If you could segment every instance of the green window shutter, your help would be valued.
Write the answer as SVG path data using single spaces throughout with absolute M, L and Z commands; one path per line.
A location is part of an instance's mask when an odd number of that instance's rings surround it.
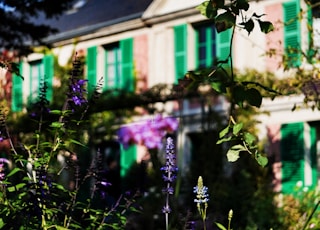
M 97 66 L 97 46 L 92 46 L 94 47 L 89 47 L 87 50 L 86 62 L 87 66 L 87 71 L 88 89 L 88 96 L 90 97 L 94 91 L 96 85 L 97 79 L 96 80 L 97 70 L 96 72 Z
M 134 76 L 133 55 L 133 40 L 134 39 L 130 38 L 129 39 L 125 39 L 120 41 L 121 59 L 121 68 L 120 83 L 119 88 L 125 90 L 129 92 L 134 92 L 135 88 L 134 80 Z
M 54 56 L 52 55 L 47 55 L 43 57 L 44 71 L 44 75 L 45 79 L 44 79 L 47 84 L 48 89 L 47 90 L 46 98 L 51 102 L 53 97 L 53 85 L 54 67 Z
M 12 74 L 12 102 L 11 106 L 12 112 L 18 112 L 22 111 L 23 105 L 23 79 L 19 76 L 15 74 Z M 21 61 L 19 64 L 19 73 L 22 74 L 23 65 Z
M 304 134 L 304 123 L 291 123 L 282 125 L 281 130 L 281 140 L 280 144 L 281 158 L 282 167 L 281 171 L 282 187 L 282 193 L 287 194 L 292 193 L 295 187 L 297 182 L 300 181 L 304 182 Z
M 310 186 L 313 187 L 317 186 L 317 178 L 318 174 L 317 167 L 317 140 L 316 127 L 312 126 L 310 128 L 310 138 L 311 144 L 310 149 L 311 167 L 312 173 L 311 171 L 312 182 Z
M 232 32 L 231 28 L 227 30 L 219 33 L 217 33 L 217 40 L 216 47 L 217 53 L 216 55 L 218 59 L 218 61 L 226 61 L 230 53 L 230 44 Z M 231 59 L 228 59 L 228 63 L 230 60 Z
M 187 26 L 188 25 L 184 24 L 183 25 L 175 26 L 174 29 L 174 51 L 175 71 L 175 83 L 178 83 L 178 79 L 183 78 L 187 71 Z
M 285 22 L 284 31 L 284 44 L 285 54 L 288 61 L 288 66 L 291 67 L 296 67 L 300 65 L 300 53 L 299 55 L 300 49 L 301 40 L 300 29 L 300 22 L 298 18 L 299 17 L 300 7 L 299 2 L 298 0 L 294 0 L 294 1 L 284 3 L 283 6 L 284 24 Z
M 129 149 L 124 149 L 122 145 L 121 146 L 120 163 L 120 173 L 121 177 L 127 176 L 126 175 L 127 173 L 130 168 L 135 161 L 136 163 L 137 155 L 137 149 L 136 145 L 132 145 L 127 148 Z

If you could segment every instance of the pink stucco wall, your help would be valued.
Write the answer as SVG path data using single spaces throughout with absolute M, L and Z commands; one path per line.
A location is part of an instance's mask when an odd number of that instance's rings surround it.
M 147 77 L 148 71 L 148 41 L 147 36 L 148 35 L 145 34 L 134 37 L 134 48 L 133 52 L 135 69 L 135 74 L 137 81 L 137 87 L 136 89 L 137 93 L 141 92 L 147 89 L 147 83 L 148 75 Z
M 266 15 L 266 20 L 272 22 L 274 26 L 274 31 L 271 32 L 266 35 L 266 52 L 272 51 L 273 55 L 271 56 L 267 56 L 266 59 L 266 70 L 272 72 L 278 69 L 282 60 L 282 56 L 284 51 L 283 36 L 283 12 L 282 5 L 281 3 L 277 3 L 268 6 L 267 5 L 265 9 Z
M 281 129 L 281 125 L 279 124 L 273 124 L 275 125 L 271 125 L 267 126 L 267 132 L 269 145 L 268 152 L 269 156 L 268 157 L 273 160 L 271 160 L 273 172 L 274 177 L 272 182 L 275 191 L 280 192 L 281 190 L 281 157 L 280 153 Z

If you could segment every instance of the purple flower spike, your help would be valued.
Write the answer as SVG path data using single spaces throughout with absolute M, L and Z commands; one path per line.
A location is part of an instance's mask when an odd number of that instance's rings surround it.
M 168 215 L 171 211 L 169 204 L 169 195 L 173 195 L 174 191 L 174 187 L 173 189 L 172 184 L 175 180 L 176 178 L 176 173 L 178 169 L 176 165 L 175 146 L 174 147 L 173 139 L 170 137 L 167 138 L 166 153 L 166 164 L 159 170 L 163 171 L 163 179 L 166 183 L 166 187 L 162 190 L 166 195 L 166 201 L 165 205 L 162 210 L 162 211 L 165 215 L 166 219 L 166 229 L 168 229 Z

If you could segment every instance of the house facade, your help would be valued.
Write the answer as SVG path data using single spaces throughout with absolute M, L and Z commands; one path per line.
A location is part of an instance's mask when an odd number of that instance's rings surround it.
M 218 34 L 213 25 L 194 8 L 203 0 L 140 0 L 133 3 L 129 1 L 115 1 L 83 0 L 58 20 L 50 21 L 51 25 L 59 27 L 61 32 L 45 39 L 54 47 L 47 53 L 34 53 L 23 59 L 20 65 L 21 72 L 25 79 L 13 78 L 11 110 L 15 112 L 23 111 L 25 105 L 39 95 L 39 85 L 43 76 L 48 83 L 49 89 L 48 98 L 52 98 L 55 75 L 53 68 L 55 55 L 60 65 L 65 65 L 75 51 L 85 55 L 85 75 L 89 81 L 89 94 L 102 76 L 103 80 L 103 90 L 120 89 L 130 92 L 142 92 L 158 84 L 176 84 L 188 71 L 211 66 L 215 59 L 224 60 L 228 57 L 230 51 L 229 46 L 232 34 L 230 30 Z M 303 104 L 303 95 L 292 97 L 281 97 L 271 102 L 264 100 L 262 108 L 271 114 L 259 116 L 260 138 L 269 137 L 269 157 L 273 159 L 275 178 L 275 186 L 278 191 L 289 192 L 298 181 L 302 181 L 304 186 L 314 186 L 318 183 L 319 175 L 319 124 L 320 112 L 307 109 L 291 112 L 294 103 Z M 312 17 L 312 12 L 302 0 L 268 0 L 250 2 L 250 9 L 245 13 L 249 16 L 255 13 L 272 22 L 275 27 L 274 31 L 266 35 L 256 28 L 249 36 L 246 31 L 236 28 L 233 40 L 232 54 L 234 67 L 239 70 L 252 69 L 272 72 L 280 78 L 295 72 L 289 70 L 285 72 L 279 65 L 288 47 L 298 47 L 302 50 L 307 50 L 310 43 L 310 31 L 307 23 L 318 19 Z M 177 134 L 180 164 L 180 168 L 188 168 L 192 153 L 193 135 L 203 131 L 201 116 L 202 112 L 214 111 L 222 116 L 227 116 L 228 104 L 224 97 L 214 96 L 212 102 L 201 107 L 201 98 L 197 101 L 187 100 L 166 102 L 161 105 L 166 116 L 176 116 L 183 120 L 184 124 Z M 121 155 L 122 167 L 126 168 L 134 161 L 140 161 L 142 157 L 138 147 Z M 291 67 L 308 65 L 301 60 L 298 54 L 287 53 L 296 61 L 290 63 Z M 274 55 L 269 56 L 265 53 L 271 50 Z M 146 119 L 150 115 L 136 119 Z

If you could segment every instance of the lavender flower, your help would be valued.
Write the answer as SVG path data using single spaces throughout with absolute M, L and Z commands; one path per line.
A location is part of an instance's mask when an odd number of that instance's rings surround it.
M 170 137 L 167 138 L 166 153 L 166 162 L 165 166 L 161 167 L 161 171 L 163 171 L 163 179 L 166 183 L 166 187 L 162 190 L 166 195 L 166 201 L 165 205 L 162 210 L 162 211 L 165 215 L 166 221 L 166 229 L 168 229 L 168 215 L 171 211 L 169 204 L 169 195 L 172 195 L 174 192 L 174 188 L 173 190 L 172 184 L 176 178 L 176 173 L 178 169 L 176 165 L 176 159 L 173 141 L 174 140 Z
M 194 199 L 194 202 L 197 203 L 197 208 L 201 217 L 202 217 L 204 228 L 205 230 L 206 228 L 205 222 L 206 216 L 206 212 L 208 205 L 209 197 L 208 193 L 208 189 L 207 187 L 203 185 L 203 180 L 201 176 L 199 176 L 198 180 L 197 185 L 198 186 L 194 187 L 194 192 L 196 195 L 196 199 Z
M 4 158 L 0 158 L 0 185 L 1 183 L 5 178 L 5 167 L 4 163 L 8 164 L 10 163 L 8 159 Z
M 85 104 L 88 102 L 86 98 L 87 91 L 85 88 L 85 84 L 86 84 L 88 80 L 82 79 L 80 79 L 81 70 L 80 72 L 81 63 L 76 56 L 73 62 L 73 67 L 70 78 L 68 97 L 69 99 L 69 105 L 72 107 L 77 106 L 81 106 Z

